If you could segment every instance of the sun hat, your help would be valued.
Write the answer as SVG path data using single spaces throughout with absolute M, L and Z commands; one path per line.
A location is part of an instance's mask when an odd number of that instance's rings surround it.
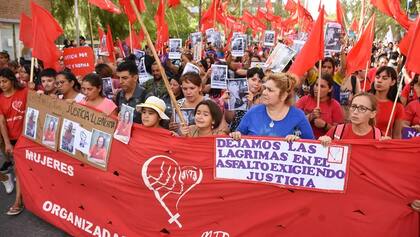
M 145 103 L 140 104 L 136 106 L 137 111 L 138 110 L 141 110 L 141 108 L 145 108 L 144 107 L 153 109 L 154 110 L 159 114 L 160 118 L 165 120 L 169 120 L 169 117 L 163 112 L 166 110 L 166 106 L 165 102 L 161 99 L 157 97 L 153 96 L 151 96 L 146 99 Z

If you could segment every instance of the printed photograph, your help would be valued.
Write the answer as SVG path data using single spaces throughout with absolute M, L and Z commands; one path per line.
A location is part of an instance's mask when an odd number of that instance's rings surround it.
M 102 87 L 102 92 L 103 96 L 107 98 L 112 100 L 113 98 L 113 90 L 114 90 L 113 86 L 112 79 L 111 77 L 105 77 L 107 78 L 102 78 L 103 82 Z
M 246 78 L 242 78 L 244 79 L 228 79 L 227 82 L 227 88 L 229 92 L 229 95 L 228 110 L 241 110 L 246 111 L 248 107 L 248 101 L 247 97 L 248 91 L 248 84 Z
M 183 114 L 184 118 L 188 124 L 186 125 L 193 125 L 195 124 L 194 109 L 191 109 L 181 108 L 181 113 Z M 174 109 L 173 111 L 175 123 L 181 124 L 181 121 L 178 115 Z
M 42 143 L 43 144 L 55 150 L 56 148 L 56 143 L 57 145 L 56 139 L 58 128 L 58 126 L 59 118 L 51 115 L 50 114 L 46 114 L 43 130 Z
M 228 75 L 228 69 L 226 65 L 214 65 L 214 63 L 211 67 L 211 88 L 216 89 L 226 89 L 226 82 Z
M 169 59 L 180 59 L 181 57 L 182 43 L 182 39 L 169 39 L 169 53 L 168 55 Z
M 232 40 L 232 52 L 231 50 L 232 56 L 237 57 L 242 57 L 244 54 L 245 47 L 244 43 L 244 39 L 239 37 Z
M 81 125 L 73 121 L 67 119 L 63 119 L 63 121 L 60 136 L 60 145 L 59 147 L 62 151 L 75 155 L 76 151 L 75 146 L 75 136 L 77 128 Z
M 102 167 L 106 167 L 108 159 L 109 151 L 111 140 L 112 139 L 110 134 L 101 131 L 96 129 L 92 129 L 92 136 L 90 144 L 89 154 L 87 160 L 92 163 L 98 165 Z
M 199 74 L 200 72 L 199 66 L 198 68 L 196 65 L 195 65 L 191 63 L 187 63 L 185 66 L 183 71 L 182 74 L 183 75 L 188 72 L 193 72 Z
M 273 31 L 265 31 L 264 36 L 264 46 L 274 46 L 275 42 L 275 32 Z
M 202 39 L 201 32 L 197 32 L 193 33 L 190 35 L 191 39 L 191 45 L 193 46 L 197 44 L 202 41 Z
M 39 114 L 39 111 L 33 108 L 28 107 L 26 113 L 25 121 L 24 125 L 24 132 L 25 136 L 34 140 L 36 139 L 37 126 Z
M 131 136 L 131 131 L 133 123 L 133 120 L 134 108 L 131 107 L 124 104 L 123 104 L 120 111 L 118 118 L 118 123 L 117 128 L 114 134 L 114 138 L 126 144 L 128 144 L 129 141 Z
M 326 24 L 325 38 L 325 51 L 328 52 L 340 52 L 341 46 L 340 35 L 341 37 L 341 25 L 335 22 L 330 22 Z

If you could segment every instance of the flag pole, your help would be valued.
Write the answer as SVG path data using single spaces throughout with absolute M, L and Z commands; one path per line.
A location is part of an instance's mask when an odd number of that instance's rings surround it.
M 34 72 L 34 64 L 35 58 L 33 57 L 31 57 L 31 61 L 30 76 L 30 82 L 33 82 Z
M 80 34 L 80 30 L 79 21 L 78 4 L 78 0 L 74 0 L 74 9 L 75 13 L 76 29 L 76 43 L 78 48 L 80 45 L 80 38 L 79 40 Z
M 320 96 L 321 88 L 320 84 L 321 76 L 322 64 L 322 60 L 319 60 L 318 71 L 318 79 L 316 83 L 318 83 L 317 98 L 317 108 L 319 108 L 320 104 Z
M 131 25 L 130 21 L 128 21 L 129 31 L 129 36 L 130 48 L 130 52 L 133 53 L 133 47 L 132 32 Z
M 144 33 L 146 38 L 147 43 L 153 54 L 155 60 L 160 70 L 165 86 L 170 97 L 171 101 L 174 105 L 175 110 L 178 115 L 180 119 L 181 123 L 185 124 L 187 122 L 186 121 L 179 107 L 175 97 L 170 87 L 169 81 L 161 63 L 160 59 L 152 42 L 149 34 L 146 28 L 135 3 L 134 0 L 130 0 L 131 5 L 134 11 Z
M 369 60 L 366 64 L 365 76 L 364 77 L 363 92 L 364 92 L 366 91 L 367 77 L 369 65 Z
M 91 12 L 90 3 L 86 4 L 88 5 L 88 12 L 89 22 L 90 30 L 91 44 L 93 50 L 94 48 L 94 43 L 93 34 L 92 21 Z
M 398 95 L 400 94 L 402 86 L 402 82 L 405 80 L 401 79 L 398 85 L 397 93 L 394 100 L 392 109 L 389 120 L 388 122 L 386 131 L 384 137 L 388 136 L 388 135 L 390 128 L 393 117 L 395 111 L 396 105 L 397 102 L 399 97 Z M 392 135 L 391 136 L 392 138 Z

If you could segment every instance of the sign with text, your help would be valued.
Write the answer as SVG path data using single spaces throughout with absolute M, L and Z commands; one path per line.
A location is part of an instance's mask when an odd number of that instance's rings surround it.
M 402 131 L 402 139 L 408 139 L 416 137 L 420 137 L 420 132 L 413 128 L 409 127 L 404 127 Z
M 63 53 L 64 63 L 65 67 L 69 68 L 76 76 L 83 76 L 87 74 L 92 73 L 94 70 L 95 65 L 94 58 L 94 53 L 91 47 L 78 47 L 76 48 L 66 48 Z
M 278 140 L 267 140 L 243 139 L 236 141 L 229 138 L 216 138 L 216 144 L 215 179 L 228 179 L 252 182 L 268 183 L 283 186 L 288 188 L 292 188 L 334 192 L 345 192 L 346 187 L 348 156 L 349 158 L 349 146 L 333 146 L 325 147 L 318 143 L 296 142 L 289 142 Z

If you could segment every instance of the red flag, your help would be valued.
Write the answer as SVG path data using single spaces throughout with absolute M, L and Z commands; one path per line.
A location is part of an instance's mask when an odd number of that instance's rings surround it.
M 295 74 L 300 77 L 307 71 L 315 65 L 315 63 L 324 58 L 324 18 L 325 12 L 323 6 L 314 25 L 308 39 L 298 55 L 297 55 L 296 59 L 291 67 L 289 71 Z
M 413 37 L 416 25 L 417 24 L 411 24 L 409 29 L 399 43 L 399 47 L 400 51 L 403 55 L 407 56 L 409 49 L 412 38 Z
M 137 19 L 134 10 L 131 5 L 130 0 L 119 0 L 121 8 L 122 6 L 124 10 L 124 11 L 128 18 L 131 24 L 133 24 Z M 144 2 L 144 0 L 135 0 L 135 1 L 137 8 L 139 11 L 141 13 L 146 11 L 146 6 Z
M 336 7 L 337 21 L 342 27 L 342 29 L 345 29 L 345 25 L 344 18 L 343 10 L 341 5 L 340 0 L 336 0 Z
M 358 70 L 362 70 L 366 69 L 366 65 L 370 60 L 375 30 L 375 15 L 373 15 L 369 21 L 367 26 L 361 36 L 359 40 L 353 47 L 350 51 L 347 56 L 347 60 L 346 75 L 349 75 L 354 72 Z
M 271 0 L 266 0 L 266 5 L 267 13 L 272 14 L 274 14 L 274 9 L 272 5 Z
M 356 18 L 354 18 L 352 23 L 350 27 L 351 30 L 355 33 L 357 33 L 358 32 L 358 28 L 359 26 L 358 22 Z
M 168 26 L 165 20 L 165 5 L 164 0 L 160 0 L 158 8 L 155 17 L 154 17 L 156 24 L 157 31 L 156 32 L 156 46 L 157 50 L 163 50 L 163 47 L 165 43 L 169 40 L 169 35 Z
M 409 28 L 413 28 L 412 32 L 413 31 L 410 45 L 407 56 L 406 67 L 408 71 L 414 72 L 418 74 L 420 74 L 420 26 L 420 17 L 417 17 L 417 21 L 413 24 L 414 26 Z
M 141 49 L 142 47 L 142 43 L 144 39 L 144 34 L 142 30 L 140 29 L 139 33 L 137 35 L 134 29 L 132 27 L 132 48 L 135 49 Z M 128 36 L 125 41 L 127 45 L 130 45 L 130 40 L 129 36 Z
M 121 57 L 126 58 L 126 56 L 122 43 L 120 39 L 117 39 L 117 43 L 121 54 L 120 56 L 123 56 Z
M 105 10 L 112 13 L 119 14 L 121 13 L 121 11 L 112 1 L 108 0 L 88 0 L 90 4 L 94 5 L 101 9 Z
M 399 0 L 371 0 L 372 5 L 376 7 L 382 12 L 387 15 L 394 18 L 398 23 L 406 29 L 408 29 L 411 23 L 409 20 L 407 15 L 402 11 Z
M 174 7 L 175 7 L 180 4 L 180 0 L 168 0 L 168 6 L 169 8 Z
M 114 49 L 113 41 L 111 29 L 109 25 L 107 25 L 107 30 L 106 39 L 107 48 L 109 53 L 109 57 L 108 58 L 110 62 L 115 62 L 115 58 Z
M 19 40 L 21 40 L 26 47 L 31 48 L 32 48 L 33 44 L 33 38 L 32 23 L 32 19 L 23 13 L 21 13 L 20 21 Z
M 222 22 L 223 25 L 224 23 L 223 17 L 221 14 L 223 10 L 224 9 L 220 9 L 221 7 L 220 0 L 212 0 L 208 8 L 203 14 L 201 19 L 202 29 L 200 30 L 204 31 L 209 28 L 213 27 L 214 28 L 216 24 L 215 19 L 215 15 L 219 22 Z
M 58 64 L 58 60 L 60 53 L 56 46 L 54 42 L 63 32 L 61 27 L 51 14 L 51 13 L 46 10 L 33 2 L 31 2 L 32 20 L 32 27 L 33 33 L 32 46 L 33 44 L 32 56 L 37 58 L 43 61 L 45 68 L 57 68 Z
M 297 9 L 297 4 L 293 1 L 295 0 L 287 0 L 287 2 L 285 6 L 285 8 L 288 12 L 289 10 L 289 13 L 294 13 Z
M 244 10 L 243 13 L 242 18 L 241 18 L 243 22 L 244 22 L 250 25 L 251 23 L 252 25 L 252 22 L 254 18 L 254 17 L 251 13 L 246 10 Z

